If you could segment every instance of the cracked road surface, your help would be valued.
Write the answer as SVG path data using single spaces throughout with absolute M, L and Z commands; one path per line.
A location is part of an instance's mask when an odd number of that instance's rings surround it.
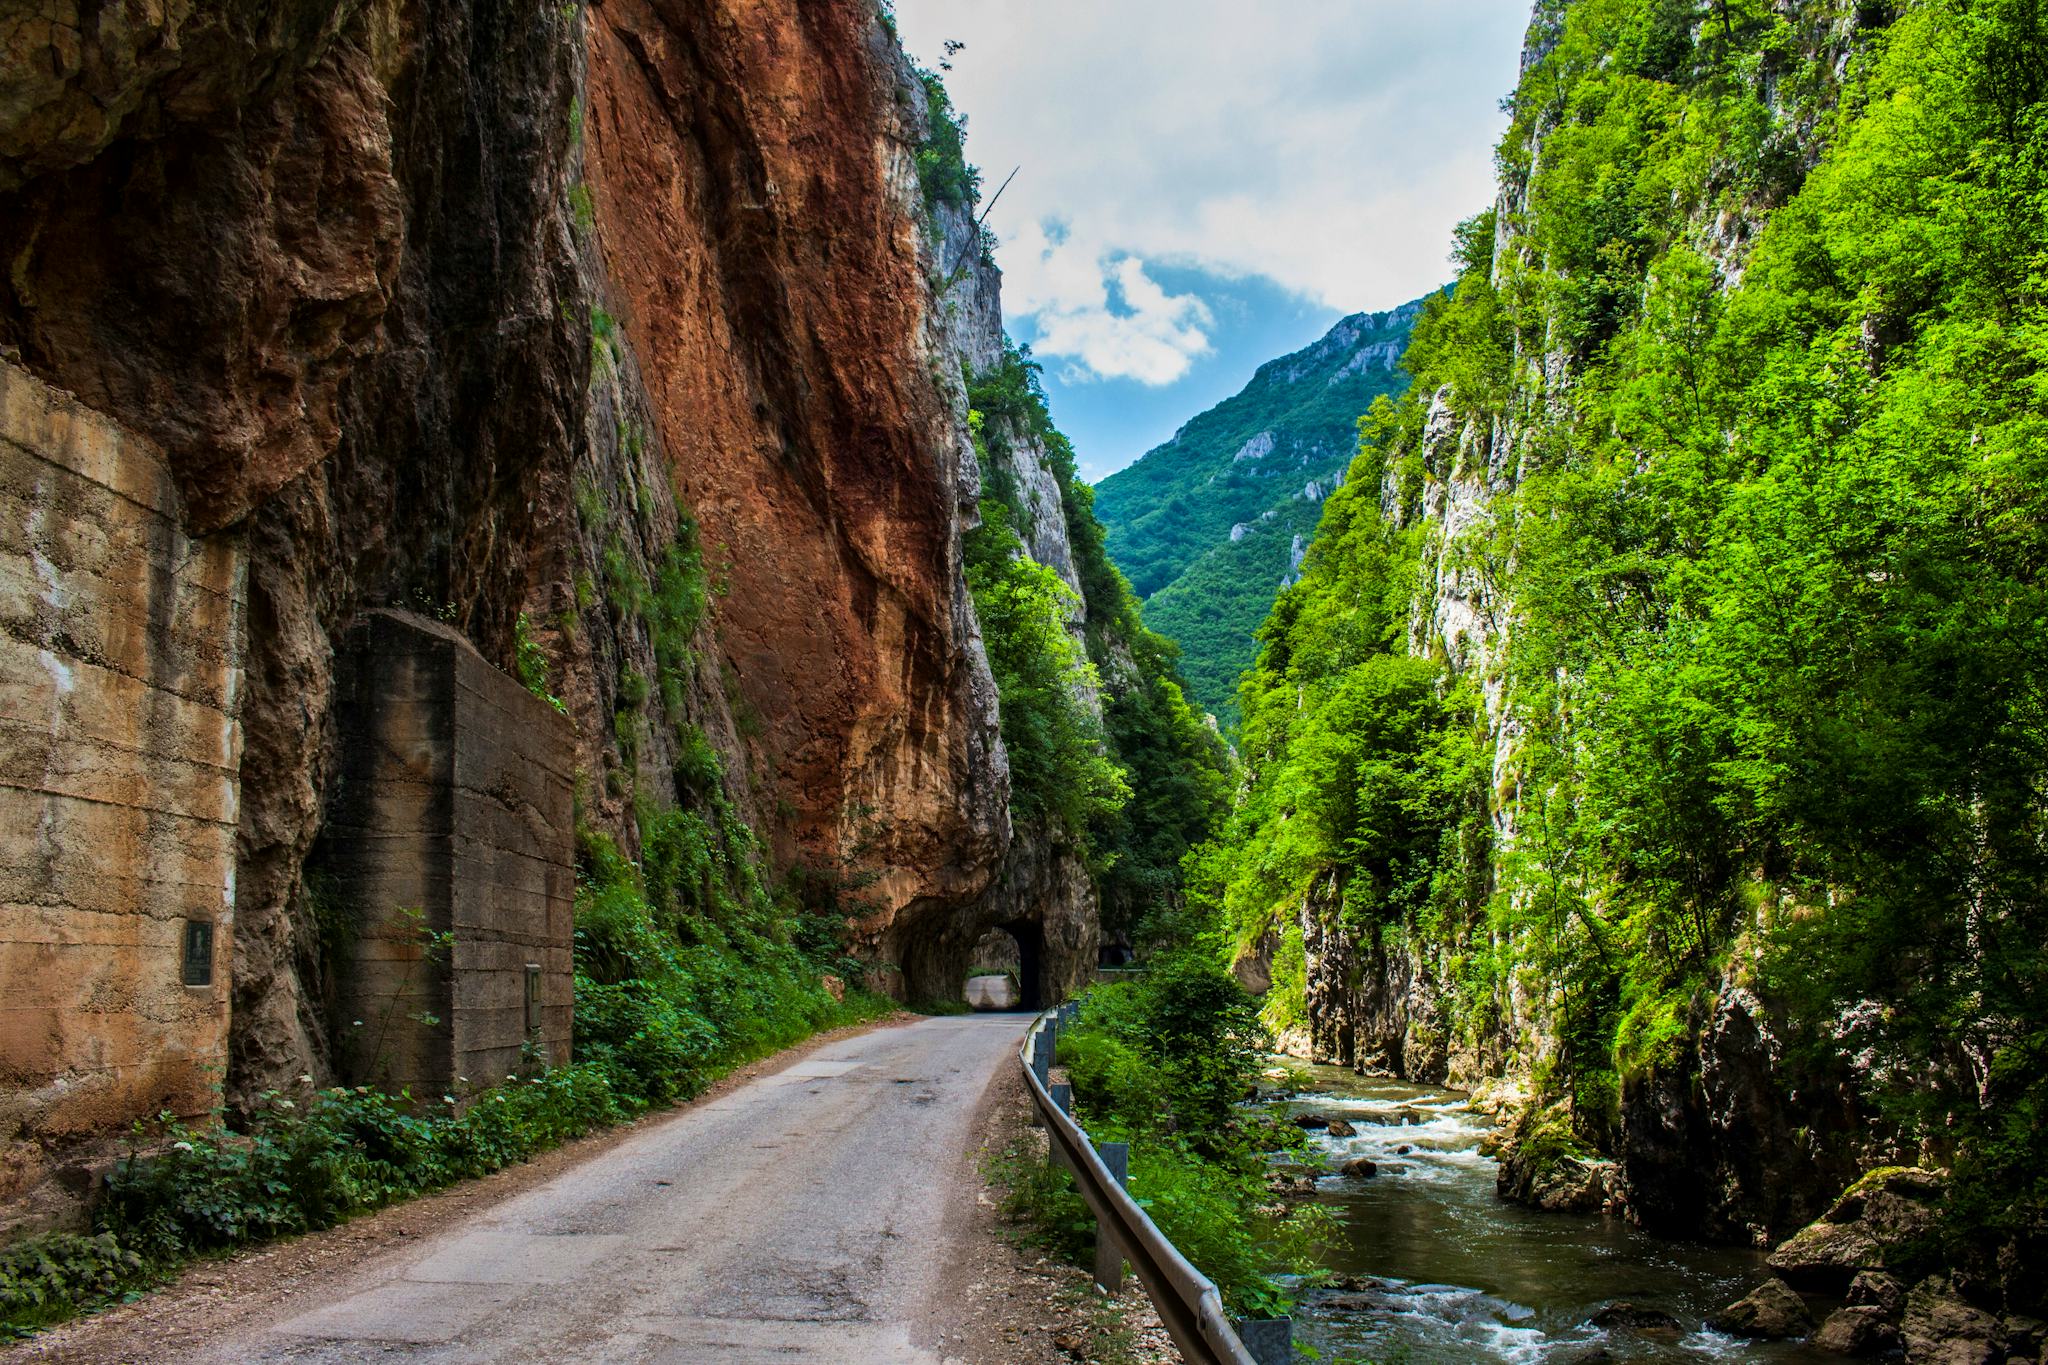
M 926 1019 L 844 1040 L 661 1124 L 485 1212 L 478 1220 L 382 1255 L 303 1292 L 272 1322 L 241 1326 L 195 1359 L 210 1362 L 603 1362 L 609 1365 L 777 1362 L 975 1362 L 978 1344 L 949 1335 L 946 1272 L 958 1259 L 981 1182 L 975 1166 L 976 1108 L 999 1066 L 1015 1055 L 1027 1018 L 988 1015 Z

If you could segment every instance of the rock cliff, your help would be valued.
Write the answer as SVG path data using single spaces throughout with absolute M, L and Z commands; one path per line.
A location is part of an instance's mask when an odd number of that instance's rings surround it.
M 1484 896 L 1535 897 L 1530 871 L 1558 851 L 1541 828 L 1546 792 L 1528 790 L 1530 700 L 1513 695 L 1508 644 L 1529 608 L 1514 597 L 1516 497 L 1571 439 L 1578 385 L 1593 357 L 1552 316 L 1502 335 L 1501 390 L 1483 396 L 1446 382 L 1413 404 L 1419 421 L 1391 436 L 1378 498 L 1384 522 L 1413 549 L 1416 590 L 1401 630 L 1407 655 L 1439 661 L 1473 699 L 1482 752 L 1485 849 L 1464 857 Z M 1755 986 L 1755 943 L 1743 938 L 1731 961 L 1700 989 L 1667 1051 L 1621 1076 L 1613 1099 L 1575 1106 L 1577 1131 L 1555 1150 L 1578 1162 L 1607 1150 L 1618 1164 L 1616 1200 L 1641 1222 L 1663 1230 L 1769 1245 L 1817 1215 L 1866 1161 L 1894 1155 L 1848 1070 L 1813 1047 L 1795 1047 L 1777 1007 Z M 1506 1080 L 1519 1091 L 1565 1056 L 1571 993 L 1612 989 L 1597 980 L 1545 981 L 1540 972 L 1513 972 L 1479 1009 L 1458 995 L 1460 974 L 1475 952 L 1513 952 L 1501 931 L 1480 927 L 1470 939 L 1407 933 L 1393 925 L 1363 934 L 1342 926 L 1336 874 L 1299 903 L 1310 1039 L 1316 1056 L 1380 1072 L 1471 1086 Z M 1762 60 L 1755 111 L 1780 153 L 1761 171 L 1722 168 L 1713 194 L 1685 212 L 1673 236 L 1702 253 L 1721 289 L 1735 289 L 1761 226 L 1819 160 L 1847 61 L 1865 35 L 1858 12 L 1824 4 L 1778 7 L 1783 49 Z M 1519 122 L 1501 151 L 1502 178 L 1483 241 L 1459 243 L 1489 286 L 1511 299 L 1541 270 L 1561 270 L 1556 208 L 1534 192 L 1550 138 L 1590 116 L 1525 78 Z M 1540 69 L 1561 37 L 1566 5 L 1535 5 L 1522 70 Z M 1540 1173 L 1518 1167 L 1502 1188 L 1530 1189 Z M 1686 20 L 1667 41 L 1689 47 L 1703 30 Z M 1654 75 L 1682 84 L 1684 63 Z M 1522 875 L 1500 875 L 1511 859 Z
M 924 89 L 870 0 L 625 0 L 504 10 L 459 0 L 181 0 L 155 8 L 49 5 L 7 23 L 0 107 L 0 357 L 162 460 L 174 522 L 151 553 L 214 536 L 241 558 L 247 613 L 219 643 L 234 654 L 240 746 L 232 865 L 225 867 L 230 1102 L 302 1072 L 332 1075 L 335 970 L 315 866 L 336 780 L 336 644 L 368 609 L 399 606 L 451 626 L 495 664 L 555 698 L 574 724 L 577 822 L 635 852 L 646 813 L 678 799 L 677 766 L 701 737 L 779 873 L 825 888 L 882 986 L 903 990 L 896 966 L 927 963 L 930 995 L 958 988 L 952 951 L 998 920 L 1041 917 L 1036 904 L 983 904 L 1012 845 L 997 699 L 961 568 L 980 485 L 960 374 L 1002 354 L 998 277 L 962 211 L 923 202 L 916 153 L 930 132 Z M 1093 888 L 1047 853 L 1009 879 L 1068 888 L 1050 933 L 1069 985 L 1096 951 Z M 1072 577 L 1063 531 L 1031 549 Z M 7 630 L 30 647 L 51 647 L 10 614 Z M 25 490 L 27 517 L 63 515 Z M 46 1147 L 79 1134 L 23 1132 Z

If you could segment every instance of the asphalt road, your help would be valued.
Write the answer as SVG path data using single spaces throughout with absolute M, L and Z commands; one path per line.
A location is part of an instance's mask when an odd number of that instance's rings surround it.
M 975 1168 L 975 1109 L 998 1067 L 1014 1055 L 1027 1021 L 1023 1015 L 933 1018 L 852 1037 L 655 1127 L 454 1229 L 380 1256 L 295 1301 L 293 1317 L 238 1329 L 196 1359 L 212 1362 L 601 1362 L 605 1365 L 920 1362 L 974 1362 L 977 1346 L 950 1330 L 946 1270 L 957 1261 L 981 1178 Z

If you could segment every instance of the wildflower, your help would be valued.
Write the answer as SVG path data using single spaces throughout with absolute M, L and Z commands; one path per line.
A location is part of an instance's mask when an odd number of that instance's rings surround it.
M 190 1152 L 194 1150 L 193 1146 L 190 1142 L 184 1141 L 178 1141 L 173 1144 L 174 1148 L 181 1151 Z

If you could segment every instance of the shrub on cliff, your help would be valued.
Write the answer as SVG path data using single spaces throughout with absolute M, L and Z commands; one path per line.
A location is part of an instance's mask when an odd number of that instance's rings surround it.
M 966 160 L 964 148 L 966 120 L 955 108 L 939 74 L 921 69 L 918 74 L 924 92 L 927 118 L 925 139 L 916 151 L 916 166 L 928 215 L 943 206 L 969 210 L 976 201 L 980 190 L 980 172 Z
M 1177 645 L 1147 629 L 1130 584 L 1109 557 L 1104 530 L 1094 513 L 1093 490 L 1079 479 L 1073 446 L 1054 424 L 1030 351 L 1007 342 L 997 363 L 965 376 L 984 484 L 983 527 L 968 538 L 970 584 L 1010 572 L 1007 565 L 1024 552 L 1019 533 L 1029 515 L 1015 483 L 1013 441 L 1025 443 L 1048 467 L 1060 492 L 1063 525 L 1085 611 L 1075 614 L 1071 589 L 1048 571 L 1038 574 L 1041 591 L 1059 599 L 1062 634 L 1069 616 L 1082 615 L 1088 688 L 1102 699 L 1102 723 L 1081 715 L 1087 745 L 1122 774 L 1126 793 L 1083 808 L 1073 794 L 1087 790 L 1094 771 L 1033 741 L 1033 727 L 1017 726 L 1026 745 L 1022 813 L 1044 808 L 1045 780 L 1063 781 L 1062 769 L 1085 780 L 1061 795 L 1070 802 L 1059 818 L 1083 840 L 1101 897 L 1104 927 L 1112 933 L 1137 934 L 1144 922 L 1169 912 L 1181 902 L 1181 863 L 1189 847 L 1209 837 L 1227 813 L 1234 770 L 1228 747 L 1187 701 Z M 1038 648 L 1064 656 L 1068 646 L 1045 633 Z M 1019 754 L 1005 711 L 1005 736 L 1015 774 Z M 1049 626 L 1050 614 L 1041 611 L 1033 620 Z M 1017 647 L 1006 639 L 999 644 L 1007 654 Z

